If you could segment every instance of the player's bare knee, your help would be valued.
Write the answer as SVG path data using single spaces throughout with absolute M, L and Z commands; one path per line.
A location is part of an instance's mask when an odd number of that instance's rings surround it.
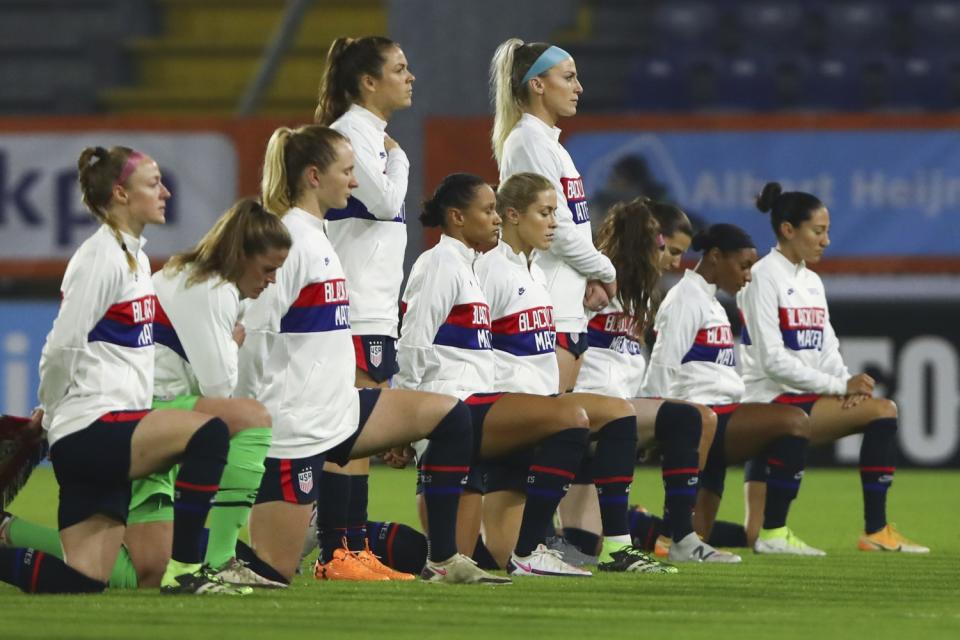
M 875 419 L 890 418 L 898 418 L 898 409 L 896 403 L 892 400 L 884 398 L 873 400 L 873 404 L 875 408 Z
M 784 435 L 786 435 L 809 439 L 811 434 L 811 427 L 809 418 L 806 413 L 799 409 L 796 409 L 790 412 L 790 415 L 783 420 L 783 425 Z
M 253 428 L 272 428 L 272 420 L 270 414 L 262 404 L 254 399 L 236 399 L 227 423 L 232 433 Z

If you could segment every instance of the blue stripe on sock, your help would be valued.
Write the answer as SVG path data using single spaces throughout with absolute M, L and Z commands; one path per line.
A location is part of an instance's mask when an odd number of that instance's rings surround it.
M 684 496 L 695 496 L 697 492 L 697 488 L 688 488 L 685 487 L 681 488 L 674 488 L 665 490 L 665 495 L 670 496 L 675 496 L 679 495 Z
M 527 487 L 527 494 L 537 496 L 551 498 L 562 498 L 565 493 L 559 490 L 542 489 L 531 487 Z
M 885 492 L 889 489 L 890 485 L 883 483 L 863 483 L 862 485 L 864 490 L 871 491 L 881 492 Z

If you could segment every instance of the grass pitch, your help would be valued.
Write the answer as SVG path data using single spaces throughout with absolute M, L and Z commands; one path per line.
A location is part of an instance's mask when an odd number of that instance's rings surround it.
M 889 513 L 907 535 L 934 549 L 927 557 L 857 552 L 857 535 L 862 525 L 860 489 L 856 470 L 811 469 L 791 512 L 791 527 L 808 542 L 829 552 L 826 558 L 759 557 L 747 552 L 739 566 L 682 565 L 680 575 L 596 575 L 588 580 L 528 579 L 503 587 L 429 585 L 418 582 L 366 584 L 318 583 L 305 574 L 287 592 L 263 591 L 244 598 L 162 598 L 156 590 L 113 591 L 101 596 L 29 596 L 0 584 L 0 638 L 164 638 L 176 640 L 234 638 L 488 638 L 527 637 L 724 639 L 728 638 L 881 639 L 960 638 L 960 473 L 943 471 L 898 471 L 890 498 Z M 412 472 L 375 468 L 371 480 L 370 517 L 416 524 Z M 57 490 L 50 468 L 39 469 L 11 510 L 35 521 L 54 524 Z M 657 472 L 639 469 L 633 489 L 634 502 L 657 506 L 663 497 Z M 743 513 L 738 470 L 731 470 L 721 517 L 738 521 Z

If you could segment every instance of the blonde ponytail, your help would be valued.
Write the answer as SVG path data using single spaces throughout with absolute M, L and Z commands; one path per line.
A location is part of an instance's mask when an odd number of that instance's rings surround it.
M 281 127 L 275 130 L 268 142 L 265 154 L 262 176 L 261 191 L 262 200 L 265 208 L 276 215 L 281 216 L 292 207 L 292 203 L 284 159 L 286 146 L 294 131 L 287 127 Z
M 492 134 L 492 144 L 494 156 L 498 164 L 502 162 L 503 147 L 510 132 L 520 119 L 522 115 L 521 104 L 513 88 L 513 74 L 515 55 L 516 50 L 523 46 L 524 42 L 517 38 L 511 38 L 502 43 L 496 50 L 490 65 L 490 87 L 494 111 L 494 124 Z
M 275 130 L 268 143 L 264 160 L 261 185 L 261 198 L 265 209 L 281 217 L 295 205 L 300 195 L 300 179 L 307 166 L 315 166 L 322 173 L 337 160 L 337 142 L 349 144 L 347 138 L 335 130 L 319 125 L 305 125 L 295 130 L 285 127 L 281 127 Z

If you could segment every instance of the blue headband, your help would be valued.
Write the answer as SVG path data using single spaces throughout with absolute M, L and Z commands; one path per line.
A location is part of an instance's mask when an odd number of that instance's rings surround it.
M 568 52 L 556 46 L 550 46 L 538 57 L 523 77 L 522 81 L 523 85 L 533 78 L 537 76 L 563 61 L 572 57 Z

